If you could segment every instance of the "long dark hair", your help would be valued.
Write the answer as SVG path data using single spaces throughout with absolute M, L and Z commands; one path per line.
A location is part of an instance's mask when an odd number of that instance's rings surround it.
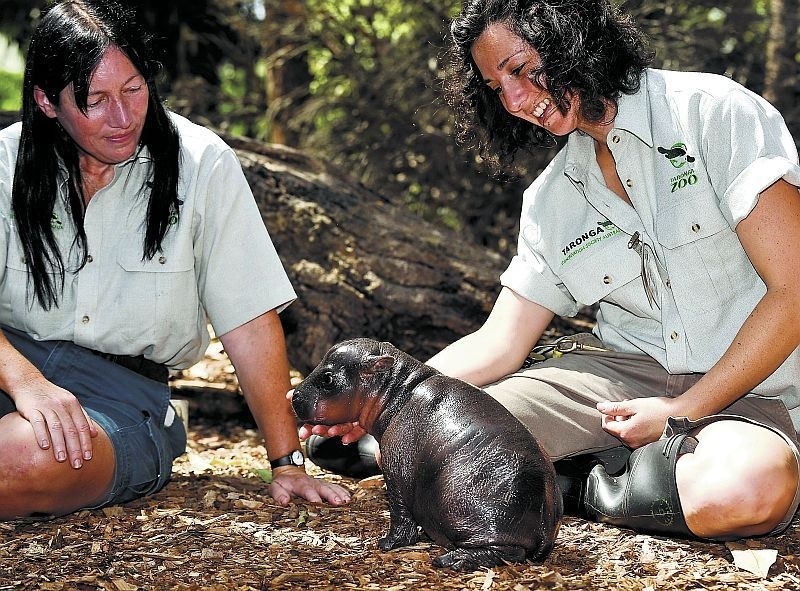
M 464 0 L 460 14 L 451 24 L 451 42 L 448 49 L 447 72 L 444 84 L 444 97 L 455 117 L 455 136 L 461 143 L 474 148 L 497 171 L 512 164 L 518 150 L 554 146 L 554 138 L 545 130 L 508 113 L 495 94 L 485 84 L 471 56 L 472 46 L 489 25 L 496 23 L 504 25 L 538 52 L 543 66 L 532 74 L 532 78 L 547 88 L 562 113 L 569 108 L 569 95 L 579 96 L 580 114 L 585 120 L 598 122 L 606 116 L 607 102 L 615 105 L 621 94 L 633 94 L 639 90 L 641 74 L 652 61 L 653 53 L 648 51 L 642 34 L 629 18 L 621 13 L 606 0 Z
M 23 88 L 22 130 L 12 192 L 12 204 L 15 221 L 36 298 L 45 310 L 57 305 L 64 286 L 65 272 L 76 272 L 85 265 L 87 257 L 87 240 L 83 223 L 84 203 L 78 150 L 75 143 L 57 122 L 42 113 L 34 98 L 34 86 L 41 88 L 52 104 L 58 105 L 60 92 L 72 83 L 77 107 L 85 113 L 92 74 L 108 48 L 114 46 L 123 52 L 145 79 L 149 94 L 148 110 L 141 138 L 141 147 L 147 146 L 152 160 L 148 181 L 142 191 L 150 190 L 142 258 L 151 258 L 159 251 L 169 225 L 169 217 L 178 210 L 179 136 L 158 95 L 155 82 L 162 65 L 152 55 L 151 38 L 137 22 L 131 12 L 113 0 L 67 0 L 55 4 L 46 12 L 32 37 L 27 57 Z M 73 248 L 78 248 L 76 257 L 59 251 L 51 223 L 60 180 L 62 167 L 66 169 L 68 193 L 67 208 L 77 231 Z M 65 265 L 65 255 L 76 263 L 74 269 Z

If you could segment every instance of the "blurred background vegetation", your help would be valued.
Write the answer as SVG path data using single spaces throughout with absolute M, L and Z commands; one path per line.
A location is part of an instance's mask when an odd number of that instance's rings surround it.
M 360 183 L 428 218 L 454 228 L 476 242 L 502 252 L 514 248 L 521 192 L 554 154 L 543 151 L 518 159 L 520 172 L 516 178 L 492 179 L 475 155 L 466 152 L 450 139 L 450 116 L 439 97 L 447 21 L 459 10 L 458 0 L 131 0 L 157 35 L 165 67 L 163 92 L 173 110 L 219 129 L 265 141 L 286 144 L 336 164 Z M 643 27 L 657 53 L 657 67 L 715 72 L 731 77 L 766 97 L 781 110 L 795 138 L 800 139 L 800 48 L 798 31 L 800 0 L 630 0 L 620 3 Z M 18 110 L 21 79 L 21 58 L 43 2 L 30 0 L 2 0 L 0 14 L 0 110 Z

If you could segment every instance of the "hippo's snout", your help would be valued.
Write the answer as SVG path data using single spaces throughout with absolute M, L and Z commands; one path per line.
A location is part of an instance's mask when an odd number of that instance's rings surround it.
M 295 389 L 291 399 L 292 407 L 298 419 L 304 422 L 312 422 L 315 417 L 315 407 L 316 409 L 315 397 L 309 394 L 305 388 L 302 388 L 302 384 Z

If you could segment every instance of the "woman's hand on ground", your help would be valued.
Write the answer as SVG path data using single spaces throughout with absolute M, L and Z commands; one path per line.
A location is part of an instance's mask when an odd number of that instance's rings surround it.
M 268 492 L 281 506 L 287 506 L 294 497 L 299 497 L 313 503 L 327 502 L 335 506 L 342 506 L 350 501 L 350 493 L 344 488 L 321 479 L 314 478 L 305 473 L 302 467 L 287 466 L 273 470 L 273 479 Z

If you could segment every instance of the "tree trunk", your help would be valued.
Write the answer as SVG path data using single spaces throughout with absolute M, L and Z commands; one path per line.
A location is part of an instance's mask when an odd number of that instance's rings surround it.
M 506 263 L 498 254 L 465 242 L 457 234 L 442 230 L 398 208 L 333 169 L 285 147 L 225 137 L 237 151 L 263 217 L 300 298 L 282 314 L 291 364 L 303 373 L 315 366 L 328 347 L 345 338 L 366 336 L 389 341 L 424 360 L 454 340 L 477 328 L 488 314 L 499 290 L 498 278 Z
M 796 107 L 796 97 L 797 87 L 799 82 L 797 56 L 799 47 L 797 40 L 800 4 L 799 0 L 770 0 L 770 27 L 766 50 L 764 91 L 762 95 L 786 116 Z
M 262 39 L 262 50 L 266 58 L 267 66 L 265 76 L 269 123 L 269 142 L 294 146 L 299 145 L 300 135 L 290 124 L 290 117 L 299 110 L 308 97 L 312 77 L 309 70 L 307 44 L 307 35 L 304 31 L 306 8 L 301 0 L 274 0 L 265 4 L 267 10 L 268 32 Z

